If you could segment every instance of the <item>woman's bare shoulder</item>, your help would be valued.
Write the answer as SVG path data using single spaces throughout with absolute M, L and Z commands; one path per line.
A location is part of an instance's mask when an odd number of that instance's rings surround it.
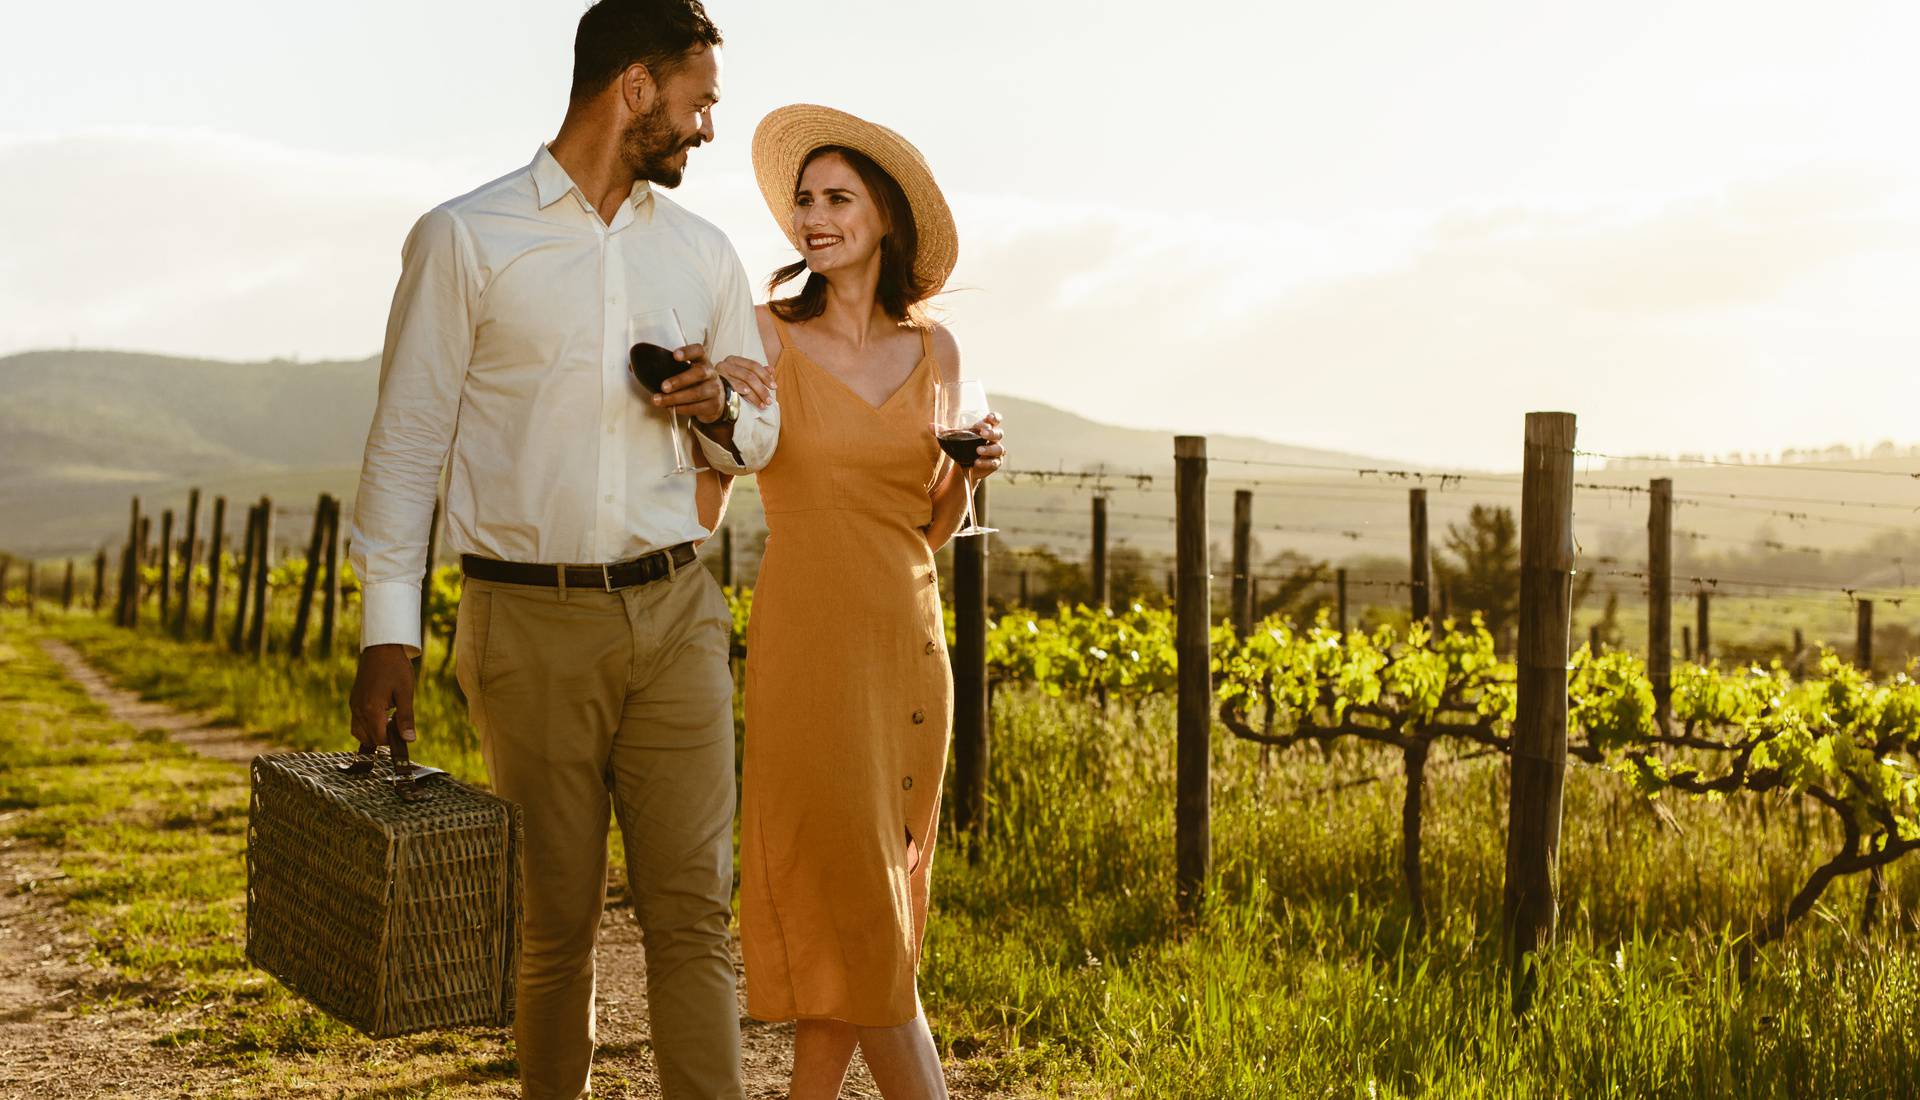
M 931 351 L 942 381 L 957 381 L 960 377 L 960 353 L 957 341 L 948 328 L 936 322 L 929 322 Z
M 763 348 L 769 365 L 779 357 L 781 346 L 778 333 L 770 307 L 764 303 L 755 306 L 755 317 Z

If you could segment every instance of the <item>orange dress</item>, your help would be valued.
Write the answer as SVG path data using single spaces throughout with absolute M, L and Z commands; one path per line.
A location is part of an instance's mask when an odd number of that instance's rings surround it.
M 931 430 L 937 369 L 924 331 L 921 358 L 901 388 L 877 408 L 793 347 L 784 324 L 775 319 L 782 347 L 774 368 L 782 420 L 777 454 L 757 476 L 769 531 L 748 625 L 741 843 L 740 925 L 750 1015 L 763 1020 L 832 1019 L 875 1028 L 907 1023 L 919 1013 L 915 977 L 926 920 L 931 860 L 952 717 L 953 690 L 934 561 L 922 530 L 932 521 L 929 493 L 943 459 Z M 917 865 L 909 866 L 909 838 L 917 850 Z

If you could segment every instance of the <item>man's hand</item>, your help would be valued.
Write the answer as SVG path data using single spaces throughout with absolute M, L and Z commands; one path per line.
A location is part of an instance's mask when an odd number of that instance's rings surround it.
M 675 351 L 675 358 L 688 364 L 689 369 L 667 380 L 662 386 L 661 392 L 650 398 L 655 406 L 672 409 L 704 423 L 716 420 L 726 411 L 725 393 L 714 368 L 708 361 L 704 345 L 692 344 Z
M 414 672 L 403 645 L 382 644 L 367 647 L 360 652 L 355 682 L 350 697 L 352 734 L 361 745 L 376 746 L 385 743 L 390 711 L 401 736 L 408 742 L 415 740 L 414 711 Z

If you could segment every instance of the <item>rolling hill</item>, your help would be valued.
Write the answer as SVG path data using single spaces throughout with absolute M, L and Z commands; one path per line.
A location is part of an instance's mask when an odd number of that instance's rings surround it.
M 314 497 L 323 490 L 351 498 L 378 381 L 376 361 L 235 363 L 103 351 L 49 351 L 0 359 L 0 551 L 43 558 L 86 554 L 122 539 L 128 498 L 137 492 L 149 510 L 182 506 L 189 486 L 237 500 L 271 494 L 286 516 L 275 528 L 290 545 L 303 540 Z M 1913 473 L 1920 460 L 1903 458 L 1772 467 L 1687 464 L 1670 468 L 1609 469 L 1598 460 L 1581 460 L 1575 530 L 1586 553 L 1629 560 L 1644 554 L 1645 497 L 1630 490 L 1669 475 L 1683 502 L 1675 516 L 1681 562 L 1736 552 L 1769 554 L 1804 574 L 1816 563 L 1823 579 L 1837 569 L 1863 584 L 1905 584 L 1901 547 L 1910 541 L 1920 484 L 1910 477 L 1833 477 L 1833 467 Z M 1333 560 L 1405 558 L 1409 481 L 1378 471 L 1401 464 L 1242 437 L 1212 436 L 1211 509 L 1218 546 L 1226 546 L 1233 489 L 1254 491 L 1257 560 L 1286 549 Z M 1016 467 L 1028 471 L 1111 471 L 1112 538 L 1155 555 L 1171 549 L 1171 442 L 1168 434 L 1097 423 L 1042 403 L 1007 396 L 996 400 L 1016 444 Z M 992 520 L 1009 546 L 1046 545 L 1069 557 L 1085 553 L 1089 486 L 1081 478 L 1008 477 L 993 490 Z M 1474 503 L 1519 504 L 1517 475 L 1448 470 L 1469 475 L 1461 481 L 1429 480 L 1435 546 Z M 739 486 L 730 516 L 750 562 L 762 523 L 751 480 Z

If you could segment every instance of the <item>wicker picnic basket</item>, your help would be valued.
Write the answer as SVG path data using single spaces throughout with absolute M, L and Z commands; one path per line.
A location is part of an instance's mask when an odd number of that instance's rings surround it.
M 429 769 L 413 770 L 402 755 L 391 772 L 366 753 L 275 753 L 254 759 L 248 829 L 247 958 L 317 1007 L 375 1039 L 438 1028 L 511 1024 L 521 919 L 522 817 L 518 806 Z

